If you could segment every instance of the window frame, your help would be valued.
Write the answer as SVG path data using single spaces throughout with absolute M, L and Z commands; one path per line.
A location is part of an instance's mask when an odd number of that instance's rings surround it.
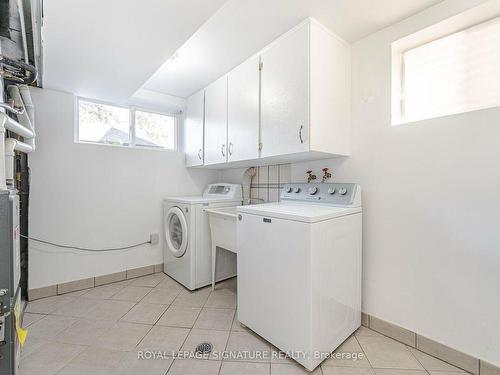
M 405 36 L 392 42 L 391 47 L 392 58 L 391 65 L 391 125 L 396 126 L 430 120 L 450 116 L 464 114 L 476 111 L 499 107 L 490 105 L 479 108 L 469 109 L 438 115 L 423 116 L 418 119 L 411 119 L 405 118 L 404 107 L 404 85 L 405 81 L 404 72 L 404 53 L 408 51 L 451 35 L 494 20 L 500 17 L 500 4 L 495 4 L 488 2 L 487 3 L 477 6 L 430 26 Z
M 170 112 L 154 110 L 139 106 L 126 106 L 96 99 L 92 99 L 80 96 L 75 96 L 75 118 L 74 143 L 97 145 L 114 147 L 140 149 L 173 152 L 179 152 L 178 148 L 179 142 L 179 114 Z M 80 111 L 80 101 L 81 101 L 127 109 L 129 112 L 129 145 L 122 145 L 81 140 L 80 137 Z M 135 112 L 137 111 L 166 116 L 174 118 L 174 149 L 141 145 L 136 145 L 135 118 Z

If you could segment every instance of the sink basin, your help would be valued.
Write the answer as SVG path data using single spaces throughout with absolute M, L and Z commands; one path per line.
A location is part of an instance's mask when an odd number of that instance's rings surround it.
M 205 212 L 208 214 L 212 240 L 212 247 L 216 246 L 232 252 L 237 253 L 237 246 L 236 248 L 237 238 L 236 230 L 237 222 L 237 206 L 232 206 L 230 207 L 225 207 L 205 209 Z

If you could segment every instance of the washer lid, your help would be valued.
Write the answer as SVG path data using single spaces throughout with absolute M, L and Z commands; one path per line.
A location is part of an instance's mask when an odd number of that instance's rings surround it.
M 233 198 L 210 197 L 210 198 L 199 196 L 181 196 L 177 197 L 169 197 L 164 200 L 167 202 L 177 203 L 192 204 L 212 203 L 223 202 L 234 202 L 235 205 L 241 204 L 242 200 L 241 199 L 237 200 Z
M 253 205 L 241 206 L 238 207 L 238 213 L 245 213 L 273 218 L 277 218 L 303 222 L 312 223 L 357 213 L 362 212 L 362 207 L 349 207 L 329 206 L 321 204 L 307 203 L 282 203 L 269 203 Z

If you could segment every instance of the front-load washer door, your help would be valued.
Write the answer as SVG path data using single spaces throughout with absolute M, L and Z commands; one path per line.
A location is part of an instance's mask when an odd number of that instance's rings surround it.
M 186 219 L 182 210 L 178 207 L 172 207 L 167 212 L 164 223 L 164 228 L 167 247 L 174 256 L 178 258 L 183 256 L 186 251 L 188 243 L 188 231 Z

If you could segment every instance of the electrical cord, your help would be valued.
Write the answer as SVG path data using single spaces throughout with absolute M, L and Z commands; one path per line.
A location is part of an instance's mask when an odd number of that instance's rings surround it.
M 40 239 L 20 234 L 20 237 L 33 241 L 58 247 L 68 249 L 73 249 L 82 251 L 95 252 L 105 252 L 112 251 L 125 250 L 141 246 L 147 244 L 151 244 L 151 241 L 147 241 L 129 246 L 114 248 L 97 249 L 77 247 L 75 246 L 63 245 Z

